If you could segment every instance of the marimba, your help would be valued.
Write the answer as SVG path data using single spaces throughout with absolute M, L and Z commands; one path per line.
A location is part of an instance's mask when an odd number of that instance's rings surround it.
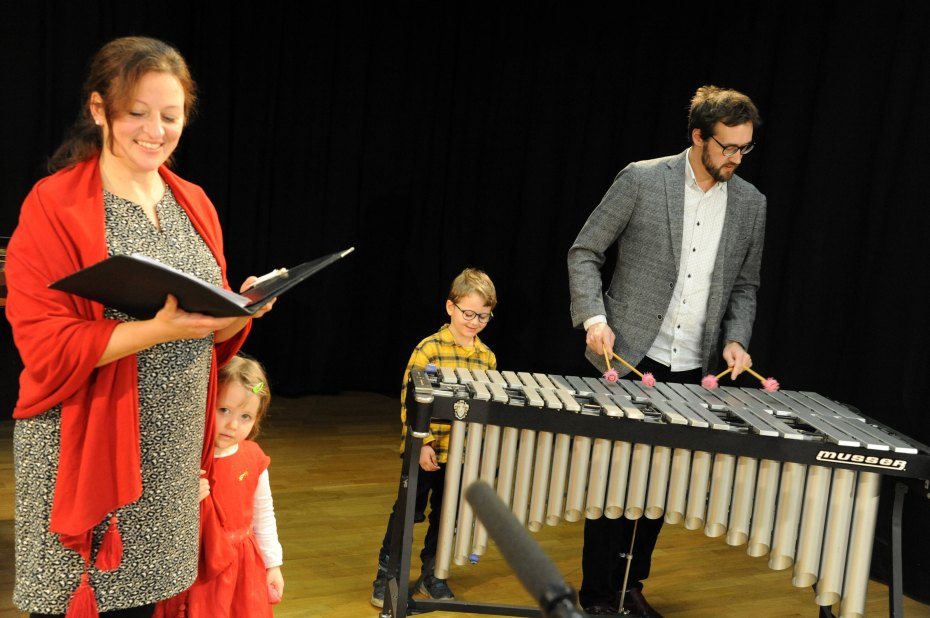
M 414 603 L 417 610 L 473 611 L 518 616 L 539 616 L 537 609 L 437 601 L 407 601 L 406 593 L 417 466 L 416 454 L 432 419 L 452 422 L 436 567 L 436 577 L 447 578 L 451 563 L 474 561 L 487 549 L 487 534 L 460 495 L 477 478 L 489 483 L 522 523 L 535 532 L 545 525 L 596 517 L 659 518 L 726 539 L 728 545 L 746 545 L 750 556 L 768 556 L 771 569 L 794 567 L 792 581 L 795 586 L 816 586 L 815 603 L 825 607 L 840 602 L 842 616 L 862 616 L 882 474 L 930 479 L 930 449 L 860 414 L 856 410 L 812 392 L 778 391 L 724 387 L 710 391 L 698 385 L 659 383 L 653 389 L 631 381 L 518 372 L 439 368 L 432 373 L 412 371 L 407 395 L 408 437 L 391 558 L 389 587 L 383 616 L 403 616 Z

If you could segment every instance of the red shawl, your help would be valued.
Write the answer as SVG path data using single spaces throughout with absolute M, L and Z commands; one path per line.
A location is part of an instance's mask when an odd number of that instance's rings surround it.
M 60 456 L 49 529 L 89 561 L 92 530 L 110 513 L 137 500 L 142 493 L 136 359 L 135 354 L 95 369 L 118 321 L 103 319 L 103 305 L 48 288 L 48 283 L 107 258 L 102 182 L 96 157 L 40 180 L 25 199 L 17 227 L 9 243 L 6 267 L 9 292 L 6 314 L 25 367 L 21 375 L 19 397 L 13 415 L 17 419 L 33 417 L 61 403 Z M 162 167 L 159 171 L 221 267 L 224 286 L 228 288 L 220 227 L 216 212 L 203 190 Z M 216 385 L 216 369 L 237 352 L 249 331 L 249 324 L 238 335 L 215 346 L 205 414 L 206 426 L 203 442 L 202 467 L 212 474 Z M 212 498 L 201 502 L 201 578 L 220 572 L 232 557 L 232 552 L 208 546 L 213 540 L 222 539 Z

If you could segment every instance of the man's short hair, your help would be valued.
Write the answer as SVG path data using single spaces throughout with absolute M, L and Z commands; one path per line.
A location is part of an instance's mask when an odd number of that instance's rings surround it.
M 694 129 L 699 129 L 702 139 L 708 140 L 714 133 L 714 128 L 717 122 L 721 122 L 725 125 L 732 127 L 751 122 L 755 131 L 762 123 L 757 107 L 748 96 L 736 90 L 722 88 L 711 85 L 706 85 L 697 89 L 691 101 L 689 113 L 688 132 L 688 142 L 692 142 L 692 134 Z

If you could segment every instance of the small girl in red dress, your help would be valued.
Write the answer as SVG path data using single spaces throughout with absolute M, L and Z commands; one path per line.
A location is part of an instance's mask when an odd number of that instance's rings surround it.
M 159 604 L 156 616 L 195 618 L 260 618 L 273 616 L 272 603 L 277 603 L 283 594 L 284 580 L 281 573 L 282 551 L 278 538 L 267 468 L 271 460 L 253 440 L 270 403 L 270 391 L 263 367 L 256 360 L 238 355 L 219 371 L 216 411 L 216 429 L 212 488 L 205 478 L 201 478 L 201 499 L 211 494 L 220 514 L 226 536 L 235 549 L 236 557 L 227 569 L 211 580 L 204 582 L 199 579 L 184 593 Z

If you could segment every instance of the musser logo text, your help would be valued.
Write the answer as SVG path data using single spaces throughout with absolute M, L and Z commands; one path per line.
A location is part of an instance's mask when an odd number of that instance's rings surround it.
M 820 450 L 816 458 L 819 461 L 837 461 L 867 467 L 871 467 L 904 471 L 908 462 L 904 460 L 839 452 L 835 451 Z

